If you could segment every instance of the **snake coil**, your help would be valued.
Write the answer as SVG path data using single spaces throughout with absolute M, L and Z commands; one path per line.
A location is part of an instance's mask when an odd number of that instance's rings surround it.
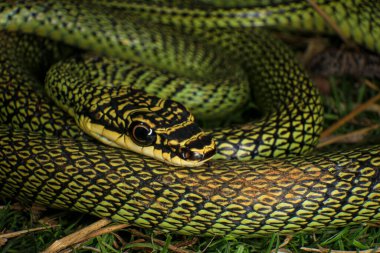
M 287 234 L 355 223 L 378 222 L 380 218 L 380 145 L 349 151 L 289 158 L 310 151 L 316 143 L 322 128 L 322 107 L 318 93 L 287 48 L 260 29 L 244 28 L 263 25 L 324 31 L 328 28 L 318 15 L 302 1 L 290 1 L 252 8 L 246 6 L 228 7 L 216 7 L 207 1 L 196 4 L 185 1 L 177 6 L 175 1 L 146 4 L 139 1 L 34 1 L 7 1 L 0 4 L 0 73 L 1 103 L 0 152 L 0 194 L 23 202 L 73 210 L 164 231 L 193 235 L 225 235 L 251 237 L 274 233 Z M 144 89 L 149 93 L 185 103 L 198 118 L 218 118 L 226 111 L 234 113 L 247 102 L 248 94 L 252 93 L 265 114 L 261 120 L 236 127 L 217 129 L 210 132 L 216 144 L 216 158 L 227 158 L 232 160 L 212 160 L 193 168 L 177 167 L 165 164 L 152 158 L 96 143 L 83 135 L 73 119 L 45 97 L 38 86 L 41 81 L 41 73 L 60 59 L 65 59 L 60 63 L 82 75 L 87 68 L 91 80 L 124 90 L 121 79 L 128 80 L 133 89 Z M 347 36 L 372 50 L 380 51 L 379 37 L 380 29 L 378 15 L 380 7 L 378 1 L 334 1 L 320 0 L 319 5 L 328 14 L 334 16 L 336 22 Z M 74 82 L 73 86 L 61 86 L 59 75 L 62 65 L 47 75 L 47 81 L 58 80 L 58 88 L 51 91 L 60 105 L 70 104 L 69 113 L 76 115 L 73 108 L 90 97 L 95 98 L 98 103 L 104 102 L 102 88 L 81 86 L 84 82 L 65 74 L 62 76 Z M 177 103 L 165 104 L 164 100 L 142 99 L 138 93 L 133 99 L 137 107 L 144 103 L 155 103 L 154 110 L 164 112 L 150 121 L 141 116 L 139 125 L 163 122 L 162 116 L 174 117 L 172 112 L 184 112 L 187 120 L 192 117 Z M 183 142 L 201 139 L 197 129 L 182 123 L 171 132 L 183 140 L 169 140 L 176 148 Z M 112 108 L 105 107 L 94 115 L 112 123 L 118 119 Z M 77 50 L 91 51 L 85 65 L 78 61 Z M 198 157 L 205 149 L 195 144 L 191 147 L 200 153 L 187 153 L 182 157 Z M 162 145 L 160 153 L 171 156 L 166 146 Z M 200 97 L 201 104 L 193 104 L 194 97 Z M 242 103 L 235 108 L 231 105 L 238 103 L 238 96 Z M 262 161 L 249 160 L 253 158 L 268 158 Z M 195 83 L 195 88 L 190 89 L 188 83 Z M 360 29 L 354 22 L 360 20 Z M 196 138 L 186 135 L 190 131 Z M 207 101 L 210 107 L 204 107 Z

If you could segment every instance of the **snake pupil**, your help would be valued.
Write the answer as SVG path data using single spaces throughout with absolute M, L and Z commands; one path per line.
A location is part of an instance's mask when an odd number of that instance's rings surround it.
M 156 138 L 156 136 L 153 130 L 148 126 L 144 123 L 140 122 L 133 122 L 130 128 L 130 135 L 132 139 L 137 145 L 144 146 L 148 146 L 153 144 Z

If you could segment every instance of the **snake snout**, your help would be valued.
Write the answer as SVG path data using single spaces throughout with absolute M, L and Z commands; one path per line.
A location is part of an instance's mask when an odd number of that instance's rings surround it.
M 184 148 L 183 150 L 182 148 L 181 155 L 182 159 L 195 161 L 198 160 L 202 160 L 203 158 L 203 154 L 200 153 L 195 151 L 192 151 L 186 148 Z
M 207 152 L 201 153 L 203 152 L 195 151 L 191 150 L 187 148 L 185 148 L 181 150 L 181 155 L 182 159 L 186 160 L 195 161 L 201 161 L 210 159 L 215 153 L 215 149 L 213 149 Z
M 179 154 L 183 160 L 187 161 L 191 161 L 195 162 L 202 163 L 208 160 L 213 157 L 216 152 L 215 143 L 211 136 L 203 133 L 197 137 L 195 140 L 192 140 L 187 143 L 181 148 L 180 149 L 180 154 Z
M 187 148 L 183 148 L 181 151 L 181 155 L 182 159 L 186 160 L 195 161 L 199 161 L 203 160 L 203 159 L 205 155 L 197 151 L 193 151 Z

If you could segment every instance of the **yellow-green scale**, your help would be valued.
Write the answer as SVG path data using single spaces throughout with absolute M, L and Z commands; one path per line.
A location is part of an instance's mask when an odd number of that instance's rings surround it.
M 377 171 L 380 169 L 379 146 L 291 159 L 269 159 L 265 162 L 253 161 L 242 162 L 236 161 L 213 161 L 207 165 L 194 168 L 184 168 L 172 167 L 149 158 L 143 158 L 130 152 L 91 143 L 45 137 L 40 134 L 1 128 L 0 135 L 0 143 L 5 147 L 1 150 L 0 191 L 2 195 L 18 199 L 25 202 L 33 202 L 58 208 L 66 208 L 141 226 L 184 234 L 203 235 L 226 235 L 250 237 L 274 233 L 289 234 L 300 231 L 313 231 L 320 228 L 341 226 L 346 224 L 379 221 L 380 193 L 380 183 Z M 26 162 L 19 164 L 20 159 Z
M 262 162 L 248 161 L 213 161 L 203 166 L 191 169 L 171 167 L 155 160 L 127 152 L 86 142 L 58 139 L 40 134 L 2 128 L 0 135 L 1 150 L 0 175 L 1 194 L 27 202 L 35 202 L 54 207 L 71 209 L 138 225 L 184 234 L 250 236 L 313 230 L 320 228 L 379 220 L 379 145 L 345 152 L 284 160 L 270 159 Z M 131 3 L 126 5 L 133 25 L 119 23 L 119 18 L 125 16 L 125 9 L 113 8 L 123 2 L 117 1 L 87 9 L 88 5 L 72 1 L 34 1 L 17 2 L 8 1 L 0 4 L 0 22 L 2 29 L 35 34 L 111 56 L 131 57 L 135 60 L 157 66 L 161 71 L 166 64 L 169 70 L 198 78 L 204 74 L 211 77 L 248 70 L 250 83 L 260 84 L 251 88 L 267 115 L 254 126 L 249 124 L 239 128 L 215 130 L 220 156 L 247 158 L 257 155 L 265 156 L 298 154 L 308 150 L 316 143 L 321 127 L 322 112 L 318 95 L 306 76 L 286 48 L 259 30 L 241 33 L 226 27 L 242 27 L 255 24 L 264 25 L 292 24 L 305 29 L 325 29 L 319 17 L 315 23 L 306 22 L 317 16 L 311 9 L 304 11 L 305 3 L 281 5 L 248 11 L 244 8 L 214 10 L 210 4 L 205 11 Z M 55 107 L 47 104 L 29 88 L 17 94 L 3 92 L 0 98 L 6 115 L 5 124 L 26 125 L 31 130 L 39 130 L 41 125 L 57 120 L 64 130 L 58 133 L 61 137 L 67 129 L 70 137 L 72 122 L 62 120 L 66 116 Z M 379 46 L 374 39 L 379 33 L 377 15 L 380 5 L 375 1 L 317 1 L 330 14 L 338 10 L 337 21 L 345 33 L 351 31 L 350 37 L 372 49 L 379 50 Z M 31 64 L 22 65 L 20 59 L 9 57 L 15 45 L 23 50 L 31 45 L 24 43 L 30 39 L 5 33 L 1 39 L 4 51 L 1 82 L 6 89 L 21 83 L 34 85 L 36 81 L 29 69 L 34 69 Z M 23 109 L 20 103 L 30 103 L 23 97 L 28 96 L 38 102 L 33 108 L 46 108 L 41 118 L 32 118 L 33 110 Z M 179 24 L 181 28 L 169 28 L 163 26 L 151 33 L 143 15 L 165 24 Z M 365 16 L 361 19 L 349 14 L 349 22 L 344 23 L 342 17 L 348 16 L 350 8 Z M 183 33 L 197 35 L 193 41 L 189 35 L 173 36 L 168 31 L 178 29 Z M 168 49 L 166 58 L 156 58 L 161 49 Z M 57 111 L 53 119 L 44 118 L 51 110 Z M 49 134 L 57 134 L 56 128 L 46 127 Z M 231 61 L 240 59 L 242 70 Z M 190 59 L 184 56 L 183 51 L 190 51 Z M 355 20 L 365 24 L 358 29 Z M 139 38 L 144 38 L 154 44 L 147 44 Z M 7 38 L 15 39 L 16 43 L 11 44 Z M 142 21 L 143 26 L 138 26 L 136 20 Z M 227 56 L 218 56 L 225 51 Z M 362 32 L 360 28 L 372 30 Z M 203 31 L 200 27 L 211 29 Z M 212 29 L 216 26 L 224 29 Z

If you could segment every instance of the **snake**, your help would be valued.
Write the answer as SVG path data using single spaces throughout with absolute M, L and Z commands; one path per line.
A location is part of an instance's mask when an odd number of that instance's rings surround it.
M 327 32 L 332 30 L 305 1 L 236 2 L 224 1 L 111 1 L 12 1 L 0 3 L 1 120 L 0 133 L 0 194 L 24 203 L 36 203 L 54 208 L 67 209 L 166 232 L 203 236 L 257 237 L 274 233 L 285 234 L 370 222 L 378 222 L 380 218 L 380 146 L 376 145 L 331 153 L 307 154 L 317 143 L 322 127 L 323 111 L 319 94 L 290 50 L 259 26 Z M 375 1 L 319 0 L 318 5 L 331 16 L 347 37 L 375 52 L 379 52 L 379 3 Z M 216 120 L 226 113 L 233 114 L 244 107 L 250 95 L 264 112 L 261 119 L 236 126 L 202 130 L 194 118 Z M 109 145 L 101 144 L 84 134 L 89 121 L 96 123 L 87 128 L 96 132 L 90 135 Z M 127 150 L 118 148 L 124 143 L 131 143 Z M 39 86 L 45 78 L 45 90 Z M 116 103 L 107 95 L 116 95 Z M 200 99 L 200 104 L 193 104 L 194 98 Z

